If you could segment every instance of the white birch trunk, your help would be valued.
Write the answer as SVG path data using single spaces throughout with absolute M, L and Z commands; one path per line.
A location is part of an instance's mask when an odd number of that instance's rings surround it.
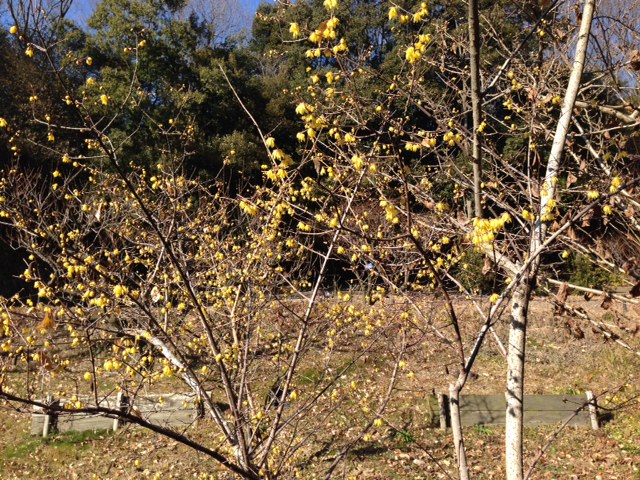
M 461 387 L 455 384 L 451 384 L 449 391 L 449 406 L 453 439 L 460 480 L 469 480 L 469 471 L 466 456 L 466 451 L 464 445 L 464 440 L 460 418 L 460 393 Z
M 505 440 L 506 480 L 523 480 L 523 446 L 522 442 L 523 424 L 523 416 L 524 374 L 527 316 L 528 307 L 531 294 L 531 284 L 537 275 L 540 262 L 538 255 L 531 264 L 528 271 L 519 279 L 512 298 L 511 315 L 507 363 L 508 365 L 506 398 L 507 402 Z M 556 180 L 570 125 L 572 114 L 580 84 L 585 62 L 589 37 L 595 6 L 595 0 L 585 0 L 574 61 L 554 139 L 548 162 L 544 181 L 546 185 L 540 200 L 540 215 L 545 214 L 550 200 L 554 198 L 556 191 Z M 539 218 L 532 233 L 530 248 L 530 256 L 537 252 L 545 239 L 548 225 Z
M 506 479 L 513 480 L 523 478 L 523 418 L 524 412 L 523 408 L 526 331 L 528 312 L 528 306 L 530 298 L 530 288 L 524 283 L 514 290 L 511 308 L 511 320 L 508 344 L 506 398 L 507 404 L 505 434 L 506 472 Z

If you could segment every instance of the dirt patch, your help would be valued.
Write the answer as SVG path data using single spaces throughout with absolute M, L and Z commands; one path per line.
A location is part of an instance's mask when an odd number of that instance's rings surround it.
M 565 314 L 559 315 L 546 299 L 535 299 L 531 306 L 527 350 L 526 392 L 539 394 L 595 392 L 604 410 L 612 413 L 609 420 L 599 432 L 581 428 L 566 428 L 540 460 L 535 478 L 640 478 L 640 410 L 638 406 L 640 359 L 632 350 L 640 351 L 640 340 L 625 329 L 621 319 L 633 318 L 635 310 L 619 312 L 579 297 L 569 297 L 568 306 L 585 312 L 624 340 L 630 350 L 610 339 L 588 321 Z M 447 389 L 456 372 L 457 358 L 454 349 L 436 335 L 435 330 L 447 333 L 451 327 L 439 299 L 429 299 L 429 305 L 421 305 L 426 321 L 411 332 L 396 394 L 384 414 L 384 423 L 357 444 L 336 472 L 337 478 L 380 479 L 424 479 L 456 477 L 450 432 L 429 428 L 427 396 Z M 29 413 L 3 409 L 3 420 L 0 424 L 0 479 L 38 478 L 45 479 L 212 478 L 225 479 L 233 477 L 210 459 L 172 441 L 146 431 L 129 427 L 116 433 L 100 432 L 89 435 L 60 435 L 44 440 L 28 435 Z M 469 460 L 475 479 L 504 478 L 503 453 L 503 428 L 483 425 L 465 431 Z M 464 393 L 501 393 L 506 376 L 504 360 L 494 339 L 488 337 Z M 346 396 L 337 407 L 345 425 L 327 425 L 326 431 L 317 433 L 318 455 L 300 471 L 303 478 L 312 478 L 331 462 L 336 452 L 321 449 L 322 443 L 349 430 L 348 423 L 357 419 L 355 404 Z M 377 372 L 382 358 L 371 352 L 348 372 L 344 381 L 370 385 L 370 396 L 379 395 Z M 456 300 L 466 343 L 471 346 L 481 322 L 480 315 L 470 300 Z M 555 430 L 552 426 L 526 429 L 527 462 L 531 462 Z M 207 445 L 216 445 L 216 440 L 207 421 L 199 421 L 184 431 Z M 505 313 L 495 325 L 497 336 L 505 342 L 509 317 Z M 310 382 L 314 382 L 314 364 L 306 364 L 305 373 Z M 397 301 L 388 308 L 410 311 L 410 305 Z M 575 321 L 573 328 L 567 325 L 568 320 Z M 486 299 L 479 307 L 488 308 Z M 583 334 L 576 336 L 575 325 Z M 180 387 L 166 384 L 161 388 Z

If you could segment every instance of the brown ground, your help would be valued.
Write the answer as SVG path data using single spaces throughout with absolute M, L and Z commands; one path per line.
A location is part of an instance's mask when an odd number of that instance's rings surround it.
M 532 478 L 547 479 L 640 479 L 640 408 L 635 399 L 640 393 L 640 356 L 592 331 L 590 323 L 578 319 L 567 327 L 568 317 L 553 316 L 553 307 L 543 300 L 537 300 L 532 307 L 528 342 L 527 393 L 577 393 L 589 389 L 601 396 L 600 403 L 605 403 L 604 396 L 614 397 L 606 407 L 614 409 L 613 418 L 598 431 L 582 428 L 566 428 L 547 451 Z M 0 425 L 0 479 L 34 479 L 231 478 L 212 461 L 174 442 L 135 428 L 126 428 L 114 434 L 98 433 L 62 435 L 45 440 L 28 436 L 29 416 L 12 411 L 4 411 Z M 400 386 L 402 393 L 393 402 L 386 413 L 387 425 L 379 429 L 369 441 L 360 443 L 336 474 L 336 478 L 367 480 L 456 478 L 450 432 L 424 428 L 424 396 L 432 392 L 445 391 L 451 378 L 443 366 L 443 356 L 453 365 L 453 357 L 440 347 L 426 352 L 424 348 L 411 351 L 406 369 L 415 373 L 414 377 L 404 376 Z M 503 429 L 499 427 L 477 427 L 465 431 L 469 459 L 475 479 L 504 478 L 503 453 Z M 504 362 L 493 340 L 489 340 L 478 360 L 474 375 L 465 388 L 465 393 L 500 393 L 504 383 L 505 373 Z M 580 297 L 569 297 L 570 304 L 587 312 L 594 318 L 604 322 L 636 351 L 640 351 L 640 338 L 625 333 L 620 327 L 631 329 L 627 323 L 640 320 L 637 310 L 603 310 L 595 300 L 587 302 Z M 546 427 L 526 429 L 527 463 L 533 458 L 556 428 Z M 463 316 L 465 333 L 470 334 L 477 326 L 472 308 L 462 300 L 469 313 Z M 208 429 L 205 421 L 192 427 L 189 433 L 206 441 Z M 310 478 L 324 460 L 319 458 L 317 465 L 310 466 L 302 478 Z M 501 338 L 505 339 L 506 321 L 495 326 Z

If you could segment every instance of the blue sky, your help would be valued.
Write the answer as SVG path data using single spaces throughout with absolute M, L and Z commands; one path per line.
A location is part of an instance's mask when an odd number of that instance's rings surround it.
M 263 2 L 272 4 L 273 0 L 192 0 L 190 3 L 196 7 L 206 5 L 206 6 L 214 4 L 223 9 L 226 19 L 224 21 L 243 26 L 250 29 L 252 19 L 259 4 Z M 70 17 L 80 23 L 84 23 L 90 16 L 99 0 L 75 0 L 69 13 Z
M 208 8 L 212 6 L 220 8 L 223 13 L 222 18 L 220 22 L 223 28 L 218 35 L 225 36 L 243 31 L 247 34 L 251 32 L 251 27 L 255 12 L 260 3 L 274 3 L 276 0 L 189 0 L 189 4 L 193 5 Z M 74 0 L 71 7 L 68 17 L 82 25 L 88 20 L 100 0 Z M 0 28 L 7 28 L 13 24 L 7 10 L 7 5 L 4 0 L 0 0 Z

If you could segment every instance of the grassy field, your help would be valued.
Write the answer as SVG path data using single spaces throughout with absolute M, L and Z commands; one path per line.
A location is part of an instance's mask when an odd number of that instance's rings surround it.
M 636 398 L 640 393 L 640 356 L 602 337 L 586 324 L 580 324 L 583 338 L 564 324 L 562 319 L 553 315 L 552 307 L 538 299 L 531 310 L 526 385 L 526 393 L 579 393 L 589 390 L 602 395 L 600 403 L 614 415 L 598 432 L 583 428 L 566 428 L 547 450 L 532 478 L 549 479 L 640 479 L 640 408 Z M 127 427 L 117 432 L 95 432 L 58 435 L 43 440 L 29 435 L 29 413 L 3 409 L 0 425 L 0 479 L 39 479 L 234 478 L 211 460 L 172 441 L 137 428 Z M 450 432 L 428 428 L 426 395 L 445 390 L 452 377 L 446 373 L 447 360 L 441 350 L 417 349 L 411 352 L 407 368 L 413 374 L 403 376 L 396 395 L 385 413 L 385 426 L 376 430 L 372 438 L 359 443 L 335 473 L 335 478 L 366 480 L 456 478 L 455 463 Z M 503 428 L 484 426 L 465 430 L 469 460 L 475 479 L 503 478 Z M 505 379 L 504 361 L 491 339 L 480 356 L 472 378 L 462 393 L 500 393 Z M 532 461 L 556 427 L 526 428 L 527 463 Z M 596 317 L 612 325 L 616 323 L 615 314 L 592 301 L 588 303 L 577 297 L 570 300 L 578 307 L 587 309 Z M 311 478 L 330 462 L 334 453 L 329 449 L 305 467 L 303 478 Z M 213 441 L 208 420 L 201 420 L 186 431 L 189 435 L 206 443 Z M 471 306 L 461 305 L 468 331 L 475 329 Z M 635 351 L 640 350 L 640 338 L 627 335 L 625 339 Z M 354 374 L 362 377 L 375 375 L 362 364 Z M 506 321 L 497 326 L 499 336 L 505 337 Z M 306 365 L 308 377 L 314 377 L 314 365 Z M 345 402 L 343 416 L 350 416 L 350 405 Z M 325 441 L 331 439 L 331 430 L 327 429 Z

